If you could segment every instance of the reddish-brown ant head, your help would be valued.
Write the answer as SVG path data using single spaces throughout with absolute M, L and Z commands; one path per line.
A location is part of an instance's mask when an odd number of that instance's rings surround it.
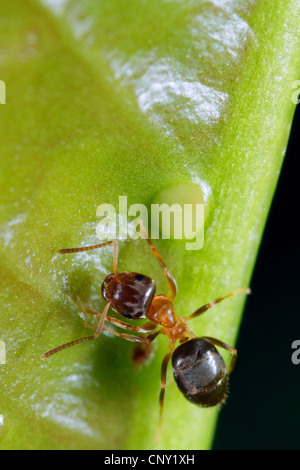
M 101 288 L 102 295 L 107 302 L 111 302 L 110 307 L 116 312 L 129 319 L 146 318 L 150 305 L 155 294 L 156 288 L 154 280 L 149 277 L 139 273 L 131 272 L 124 272 L 117 275 L 111 274 L 106 277 Z

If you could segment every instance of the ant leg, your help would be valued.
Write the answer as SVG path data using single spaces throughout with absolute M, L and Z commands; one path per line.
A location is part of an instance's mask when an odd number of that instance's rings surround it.
M 117 274 L 118 254 L 118 242 L 116 241 L 109 241 L 103 243 L 85 247 L 72 248 L 62 249 L 57 252 L 62 254 L 71 253 L 86 251 L 95 249 L 112 244 L 114 245 L 113 264 L 113 271 L 115 275 Z
M 157 260 L 160 265 L 163 269 L 165 277 L 167 281 L 171 299 L 173 300 L 175 297 L 177 293 L 177 287 L 175 279 L 167 268 L 166 264 L 164 260 L 158 251 L 154 246 L 147 233 L 141 221 L 139 223 L 141 231 L 143 234 L 150 247 L 152 253 Z
M 161 368 L 161 380 L 160 387 L 159 404 L 160 408 L 159 417 L 159 423 L 156 441 L 159 441 L 160 439 L 162 427 L 163 410 L 164 402 L 165 391 L 166 385 L 167 367 L 173 353 L 174 347 L 175 347 L 175 343 L 169 343 L 169 350 L 168 354 L 166 354 L 163 360 Z
M 119 333 L 113 330 L 111 330 L 107 328 L 103 328 L 102 330 L 121 338 L 125 339 L 132 342 L 139 343 L 149 344 L 150 343 L 156 338 L 161 331 L 161 330 L 155 331 L 157 332 L 149 333 L 146 337 L 142 337 L 134 335 Z M 93 329 L 94 329 L 98 328 L 94 325 L 92 325 L 85 323 L 85 327 Z
M 234 369 L 236 363 L 237 357 L 237 351 L 236 349 L 217 339 L 209 337 L 204 337 L 202 338 L 206 339 L 215 345 L 227 350 L 228 351 L 232 354 L 232 357 L 230 363 L 228 367 L 228 375 L 230 375 Z
M 128 330 L 134 331 L 142 333 L 147 333 L 157 328 L 157 324 L 152 322 L 148 322 L 145 324 L 141 326 L 137 326 L 131 325 L 125 322 L 114 317 L 107 316 L 106 319 L 107 321 L 116 326 L 123 329 Z M 91 309 L 83 309 L 82 312 L 100 317 L 102 314 Z
M 132 357 L 133 363 L 139 366 L 143 364 L 147 360 L 150 355 L 152 351 L 152 345 L 151 343 L 155 338 L 159 332 L 159 331 L 155 332 L 151 337 L 149 335 L 146 342 L 142 339 L 141 341 L 137 340 L 129 339 L 130 335 L 122 335 L 115 332 L 109 329 L 103 328 L 103 331 L 106 331 L 121 337 L 125 339 L 130 340 L 136 343 L 132 353 Z M 137 331 L 142 333 L 146 333 L 152 330 L 157 327 L 157 324 L 151 323 L 149 322 L 151 329 L 142 328 L 132 326 L 125 323 L 126 327 L 124 326 L 122 327 L 118 324 L 111 322 L 117 326 L 129 330 Z M 85 323 L 83 325 L 87 328 L 95 329 L 97 326 Z M 107 317 L 107 321 L 113 317 Z M 135 337 L 133 334 L 131 338 Z M 144 325 L 147 326 L 148 324 Z
M 103 243 L 85 247 L 70 248 L 62 249 L 59 250 L 58 253 L 62 254 L 79 252 L 91 250 L 96 249 L 101 247 L 106 246 L 113 243 L 113 241 L 108 241 Z
M 133 331 L 141 333 L 147 333 L 152 331 L 157 328 L 158 325 L 156 323 L 148 322 L 144 325 L 140 326 L 137 326 L 131 325 L 127 323 L 117 319 L 113 317 L 107 317 L 107 320 L 112 324 L 122 329 Z
M 96 331 L 94 335 L 92 336 L 81 338 L 65 344 L 55 348 L 47 352 L 41 356 L 41 359 L 44 359 L 62 350 L 82 342 L 94 339 L 98 337 L 103 329 L 103 327 L 106 317 L 106 315 L 110 305 L 109 301 L 104 308 L 100 319 L 97 327 L 95 327 Z
M 245 288 L 243 289 L 239 289 L 232 292 L 223 297 L 219 297 L 208 303 L 198 309 L 191 315 L 187 317 L 184 317 L 185 320 L 190 320 L 200 315 L 205 312 L 212 307 L 227 298 L 234 295 L 239 294 L 250 294 L 251 290 L 249 288 Z
M 135 335 L 123 334 L 118 333 L 112 330 L 106 329 L 104 330 L 114 335 L 125 339 L 132 342 L 148 344 L 152 342 L 161 332 L 161 330 L 147 334 L 147 336 L 145 337 L 140 337 Z

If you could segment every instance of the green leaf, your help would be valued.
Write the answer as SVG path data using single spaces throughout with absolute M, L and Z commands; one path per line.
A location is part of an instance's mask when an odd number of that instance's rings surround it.
M 176 387 L 169 369 L 161 441 L 156 443 L 161 360 L 167 351 L 167 338 L 156 339 L 151 359 L 140 368 L 132 363 L 132 344 L 104 334 L 97 340 L 68 349 L 42 362 L 39 356 L 51 348 L 88 334 L 80 310 L 85 305 L 100 311 L 105 306 L 99 290 L 103 279 L 112 269 L 112 247 L 74 255 L 57 255 L 58 248 L 96 244 L 97 207 L 104 203 L 113 204 L 118 211 L 119 196 L 128 196 L 128 206 L 139 202 L 149 207 L 165 191 L 179 184 L 196 185 L 206 198 L 205 240 L 203 250 L 187 251 L 182 240 L 156 240 L 156 245 L 177 281 L 179 292 L 175 305 L 178 315 L 187 315 L 213 298 L 249 284 L 258 248 L 285 151 L 295 105 L 292 99 L 294 81 L 299 78 L 299 4 L 298 0 L 258 1 L 188 1 L 164 0 L 94 1 L 66 0 L 62 1 L 0 0 L 0 79 L 6 83 L 6 105 L 0 105 L 1 158 L 0 191 L 0 237 L 1 259 L 0 338 L 6 345 L 6 364 L 0 365 L 0 449 L 193 449 L 210 448 L 219 408 L 200 409 L 187 402 Z M 237 295 L 190 323 L 196 334 L 213 336 L 234 346 L 245 298 Z M 156 280 L 159 292 L 168 293 L 162 271 L 143 240 L 120 242 L 119 269 L 143 272 Z

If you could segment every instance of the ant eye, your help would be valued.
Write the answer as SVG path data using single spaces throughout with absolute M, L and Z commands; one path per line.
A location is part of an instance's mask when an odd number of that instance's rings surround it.
M 135 277 L 136 280 L 140 281 L 144 281 L 146 280 L 145 276 L 144 276 L 141 274 L 137 274 Z
M 106 290 L 107 285 L 111 282 L 111 279 L 105 279 L 102 284 L 102 289 L 105 290 Z
M 130 319 L 132 319 L 132 315 L 130 315 L 130 314 L 126 312 L 122 312 L 122 315 L 127 318 Z

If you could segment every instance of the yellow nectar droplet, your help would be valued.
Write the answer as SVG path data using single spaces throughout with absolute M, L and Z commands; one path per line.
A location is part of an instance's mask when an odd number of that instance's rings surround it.
M 181 183 L 164 190 L 155 196 L 152 202 L 151 209 L 151 230 L 158 230 L 161 234 L 163 239 L 173 239 L 192 240 L 197 234 L 202 233 L 204 238 L 204 223 L 208 216 L 210 189 L 207 184 Z

